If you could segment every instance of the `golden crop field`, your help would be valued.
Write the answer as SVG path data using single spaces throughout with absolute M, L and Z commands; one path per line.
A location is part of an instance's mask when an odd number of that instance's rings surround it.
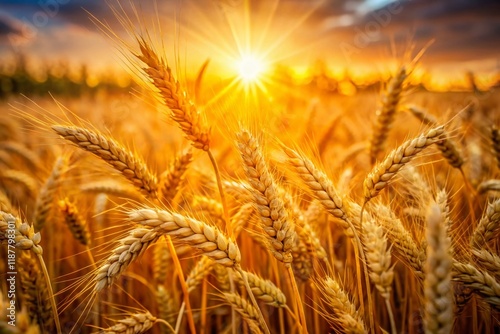
M 421 67 L 421 59 L 432 46 L 409 47 L 386 72 L 361 78 L 348 74 L 338 77 L 319 64 L 301 75 L 286 68 L 271 68 L 260 57 L 247 53 L 238 60 L 234 77 L 222 80 L 209 74 L 216 54 L 207 54 L 204 62 L 183 65 L 183 59 L 167 56 L 175 46 L 143 18 L 136 7 L 130 17 L 124 8 L 115 5 L 113 14 L 130 35 L 122 40 L 104 20 L 91 13 L 95 25 L 116 44 L 130 77 L 95 76 L 82 67 L 78 79 L 49 68 L 46 73 L 33 71 L 20 57 L 13 69 L 4 68 L 0 78 L 0 293 L 0 333 L 314 333 L 496 333 L 500 327 L 500 198 L 499 73 L 483 76 L 464 71 L 462 81 L 437 84 Z

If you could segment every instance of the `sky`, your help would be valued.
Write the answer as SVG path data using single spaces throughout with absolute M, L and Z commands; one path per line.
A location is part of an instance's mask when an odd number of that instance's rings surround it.
M 484 73 L 500 71 L 500 0 L 346 0 L 306 1 L 302 0 L 145 0 L 134 6 L 139 18 L 134 17 L 130 0 L 0 0 L 0 59 L 10 57 L 15 53 L 23 53 L 37 61 L 55 62 L 63 60 L 72 64 L 87 64 L 92 68 L 127 67 L 121 54 L 125 53 L 123 45 L 106 36 L 97 24 L 90 19 L 90 13 L 110 27 L 112 32 L 130 42 L 128 34 L 132 29 L 139 31 L 146 26 L 154 41 L 166 51 L 167 59 L 187 70 L 197 68 L 206 59 L 211 59 L 214 69 L 233 66 L 236 59 L 244 53 L 254 53 L 270 62 L 301 67 L 322 61 L 330 67 L 347 68 L 353 71 L 377 70 L 391 63 L 411 60 L 422 48 L 428 46 L 421 61 L 423 67 L 447 73 L 462 73 L 469 70 Z M 111 7 L 123 15 L 129 15 L 132 28 L 121 25 Z

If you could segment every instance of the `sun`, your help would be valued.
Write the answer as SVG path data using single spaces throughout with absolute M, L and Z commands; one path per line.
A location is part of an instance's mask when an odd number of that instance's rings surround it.
M 245 83 L 250 83 L 257 82 L 260 78 L 265 70 L 265 64 L 262 59 L 257 56 L 253 54 L 245 54 L 237 61 L 236 66 L 237 72 L 240 79 L 242 81 Z

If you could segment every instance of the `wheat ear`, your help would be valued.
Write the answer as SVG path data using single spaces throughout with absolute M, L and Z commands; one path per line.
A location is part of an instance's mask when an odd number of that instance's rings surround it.
M 32 151 L 24 145 L 17 142 L 11 141 L 0 142 L 0 149 L 10 153 L 13 153 L 22 159 L 31 170 L 34 171 L 40 170 L 42 164 L 40 158 Z
M 377 225 L 373 219 L 368 219 L 364 222 L 363 227 L 362 241 L 365 249 L 365 254 L 368 266 L 370 270 L 369 276 L 379 292 L 384 299 L 390 320 L 391 328 L 391 333 L 397 333 L 394 317 L 390 303 L 390 298 L 394 276 L 393 266 L 391 264 L 391 254 L 387 244 L 387 238 L 381 226 Z
M 482 297 L 485 301 L 498 310 L 500 309 L 500 283 L 486 271 L 479 270 L 474 265 L 458 262 L 453 262 L 453 279 L 458 282 L 462 283 L 466 287 L 471 289 Z
M 140 48 L 141 53 L 135 56 L 147 65 L 144 70 L 158 90 L 165 104 L 171 111 L 171 117 L 179 126 L 184 133 L 187 139 L 192 142 L 192 146 L 205 151 L 209 151 L 210 147 L 210 132 L 195 106 L 190 100 L 186 92 L 182 90 L 180 83 L 174 77 L 171 69 L 164 60 L 160 58 L 147 42 L 142 39 L 138 39 L 138 43 Z
M 489 191 L 500 191 L 500 180 L 496 179 L 491 179 L 482 182 L 477 186 L 477 190 L 479 194 L 483 194 Z
M 296 235 L 293 224 L 289 219 L 283 200 L 279 195 L 279 190 L 263 156 L 262 151 L 257 139 L 247 131 L 243 130 L 237 134 L 237 143 L 243 162 L 243 166 L 248 179 L 251 186 L 251 190 L 263 230 L 266 234 L 271 248 L 272 254 L 280 261 L 286 264 L 290 264 L 293 260 L 291 253 Z
M 148 169 L 145 163 L 134 154 L 123 147 L 114 140 L 98 132 L 83 128 L 73 126 L 55 125 L 51 128 L 63 138 L 75 144 L 80 148 L 84 150 L 89 151 L 109 164 L 114 168 L 119 171 L 135 186 L 144 194 L 152 197 L 156 197 L 157 182 L 156 178 Z
M 356 263 L 359 294 L 362 295 L 361 266 L 360 259 L 363 265 L 363 270 L 365 274 L 365 283 L 367 291 L 368 301 L 368 308 L 371 309 L 371 297 L 369 280 L 365 254 L 362 248 L 362 243 L 358 235 L 358 231 L 361 230 L 360 224 L 360 220 L 350 218 L 354 216 L 348 213 L 343 201 L 336 191 L 332 181 L 307 158 L 301 155 L 294 150 L 284 147 L 283 148 L 288 157 L 287 164 L 293 167 L 296 172 L 307 186 L 314 196 L 333 217 L 337 218 L 344 230 L 345 234 L 353 239 Z M 370 325 L 374 323 L 372 312 L 370 312 Z M 364 300 L 360 299 L 362 310 L 364 307 Z
M 371 212 L 378 218 L 377 221 L 384 229 L 388 237 L 395 248 L 403 257 L 403 260 L 412 268 L 414 273 L 419 279 L 423 279 L 424 263 L 426 258 L 425 251 L 420 249 L 408 230 L 403 225 L 400 219 L 396 217 L 389 207 L 381 204 L 376 204 Z
M 137 189 L 127 183 L 124 183 L 109 179 L 106 180 L 91 182 L 80 185 L 80 191 L 88 193 L 101 194 L 101 193 L 115 196 L 128 198 L 136 200 L 141 200 L 142 196 L 137 190 Z
M 4 229 L 3 226 L 7 226 L 6 230 L 10 230 L 14 229 L 15 236 L 14 239 L 16 248 L 23 250 L 31 250 L 37 257 L 43 274 L 50 298 L 49 301 L 51 304 L 52 311 L 57 333 L 61 334 L 61 328 L 57 311 L 54 295 L 45 263 L 42 256 L 43 252 L 43 248 L 39 244 L 41 241 L 41 236 L 40 232 L 35 233 L 33 226 L 26 223 L 21 223 L 20 219 L 10 214 L 0 211 L 0 231 Z
M 276 287 L 276 285 L 270 281 L 262 278 L 255 274 L 243 271 L 253 292 L 256 297 L 264 302 L 269 305 L 276 307 L 286 307 L 286 297 L 282 291 Z M 241 275 L 239 278 L 241 282 Z
M 175 306 L 175 302 L 173 297 L 167 290 L 164 286 L 160 284 L 157 288 L 156 293 L 156 298 L 158 306 L 158 318 L 162 319 L 168 323 L 172 326 L 175 324 L 175 315 L 176 311 Z M 160 332 L 165 334 L 170 333 L 170 331 L 164 330 L 163 326 Z
M 100 330 L 100 333 L 115 334 L 139 334 L 144 333 L 153 327 L 153 326 L 157 321 L 156 317 L 152 316 L 150 312 L 143 313 L 132 314 L 128 317 L 117 321 L 116 324 L 108 328 Z
M 20 257 L 18 262 L 20 269 L 20 280 L 22 291 L 23 300 L 26 304 L 31 318 L 36 320 L 43 332 L 54 332 L 54 326 L 53 311 L 50 303 L 47 303 L 50 297 L 46 283 L 37 263 L 34 258 L 30 256 L 30 254 L 23 252 Z
M 443 219 L 443 214 L 438 204 L 433 204 L 429 209 L 427 221 L 427 258 L 425 268 L 424 293 L 425 295 L 425 319 L 426 333 L 451 333 L 453 322 L 453 294 L 451 282 L 451 278 L 452 258 L 450 252 L 450 240 L 447 235 L 447 227 Z
M 95 290 L 98 292 L 111 285 L 126 268 L 152 244 L 156 242 L 162 235 L 168 235 L 190 246 L 202 251 L 204 255 L 223 265 L 232 267 L 240 262 L 241 255 L 235 242 L 226 237 L 216 228 L 199 221 L 166 211 L 150 209 L 139 209 L 129 212 L 130 220 L 142 226 L 134 229 L 124 238 L 120 240 L 120 245 L 114 249 L 106 261 L 99 269 L 94 279 L 95 283 Z
M 253 307 L 252 304 L 237 294 L 231 293 L 223 293 L 224 298 L 241 316 L 245 321 L 249 327 L 251 333 L 259 334 L 263 332 L 259 324 L 259 314 L 256 308 Z
M 159 196 L 164 202 L 169 203 L 174 199 L 180 188 L 185 177 L 186 172 L 189 166 L 193 159 L 192 150 L 187 150 L 187 151 L 176 157 L 169 167 L 165 172 L 161 174 L 158 189 L 159 187 Z
M 486 211 L 483 215 L 470 238 L 470 245 L 474 248 L 479 249 L 493 239 L 498 232 L 499 227 L 500 223 L 500 199 L 488 204 Z
M 391 152 L 382 162 L 375 166 L 365 179 L 363 184 L 365 203 L 379 194 L 391 181 L 394 176 L 409 162 L 420 152 L 429 146 L 439 141 L 445 127 L 441 126 L 432 129 L 416 138 L 407 141 Z
M 489 251 L 485 249 L 472 249 L 472 253 L 474 261 L 478 264 L 478 266 L 483 268 L 487 270 L 495 279 L 500 280 L 500 256 Z
M 419 108 L 419 107 L 412 105 L 411 106 L 407 106 L 406 109 L 408 111 L 419 120 L 424 124 L 428 126 L 435 126 L 439 123 L 438 122 L 437 118 L 433 115 L 424 110 Z
M 9 212 L 13 212 L 13 208 L 10 200 L 3 190 L 0 190 L 0 211 Z M 0 234 L 0 238 L 2 237 Z
M 378 154 L 382 151 L 390 128 L 394 119 L 403 89 L 403 83 L 407 76 L 406 67 L 401 67 L 398 73 L 390 80 L 385 94 L 382 99 L 382 106 L 377 112 L 377 117 L 373 129 L 373 133 L 370 142 L 370 157 L 373 166 L 375 164 Z
M 37 194 L 38 190 L 38 186 L 37 182 L 31 175 L 19 170 L 13 169 L 8 169 L 6 170 L 0 171 L 0 179 L 8 180 L 23 186 L 28 192 L 28 194 L 33 196 Z
M 293 223 L 290 219 L 283 200 L 280 195 L 280 191 L 274 179 L 264 158 L 262 150 L 258 140 L 248 130 L 242 130 L 237 135 L 237 145 L 243 161 L 243 166 L 246 175 L 251 186 L 251 191 L 253 195 L 253 202 L 255 203 L 262 228 L 265 231 L 268 248 L 276 259 L 284 263 L 288 271 L 289 278 L 295 293 L 295 297 L 298 308 L 300 320 L 303 329 L 307 334 L 307 326 L 303 307 L 302 303 L 291 264 L 293 260 L 292 251 L 296 238 L 296 234 Z M 243 277 L 247 290 L 250 290 L 245 277 Z
M 355 305 L 351 300 L 348 294 L 342 289 L 337 281 L 331 277 L 326 277 L 323 282 L 320 283 L 319 288 L 323 293 L 323 300 L 333 312 L 324 312 L 325 318 L 332 328 L 344 331 L 348 333 L 364 334 L 368 332 L 365 324 Z
M 68 198 L 63 199 L 65 200 L 60 200 L 58 203 L 60 213 L 75 239 L 83 245 L 88 246 L 90 245 L 90 234 L 87 223 L 83 217 L 78 213 L 78 207 L 74 203 L 70 202 Z
M 67 159 L 60 157 L 55 163 L 53 167 L 50 175 L 42 187 L 37 197 L 35 206 L 34 221 L 35 229 L 38 231 L 42 230 L 46 222 L 48 216 L 52 208 L 55 199 L 54 195 L 60 184 L 62 176 L 65 171 L 67 167 Z
M 442 137 L 440 141 L 436 143 L 438 148 L 441 152 L 443 156 L 448 162 L 451 166 L 455 168 L 460 169 L 464 162 L 463 158 L 461 153 L 457 147 L 456 143 L 452 141 L 447 133 L 443 133 Z M 438 121 L 434 116 L 427 113 L 423 110 L 419 109 L 413 105 L 408 108 L 413 115 L 419 119 L 425 124 L 429 126 L 438 126 Z

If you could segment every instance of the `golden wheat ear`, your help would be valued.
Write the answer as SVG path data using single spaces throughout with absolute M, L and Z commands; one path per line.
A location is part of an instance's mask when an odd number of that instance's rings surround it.
M 401 98 L 401 94 L 403 90 L 403 84 L 408 75 L 406 69 L 403 65 L 394 77 L 390 80 L 385 94 L 382 99 L 382 107 L 377 111 L 377 115 L 373 130 L 372 136 L 370 142 L 370 157 L 372 165 L 374 165 L 379 154 L 383 149 L 388 136 L 389 131 L 392 124 Z
M 114 140 L 98 132 L 83 128 L 73 126 L 55 125 L 51 127 L 56 133 L 66 140 L 75 144 L 83 150 L 90 152 L 110 165 L 117 170 L 144 194 L 156 198 L 157 182 L 156 176 L 150 171 L 145 163 L 133 153 L 126 149 Z

